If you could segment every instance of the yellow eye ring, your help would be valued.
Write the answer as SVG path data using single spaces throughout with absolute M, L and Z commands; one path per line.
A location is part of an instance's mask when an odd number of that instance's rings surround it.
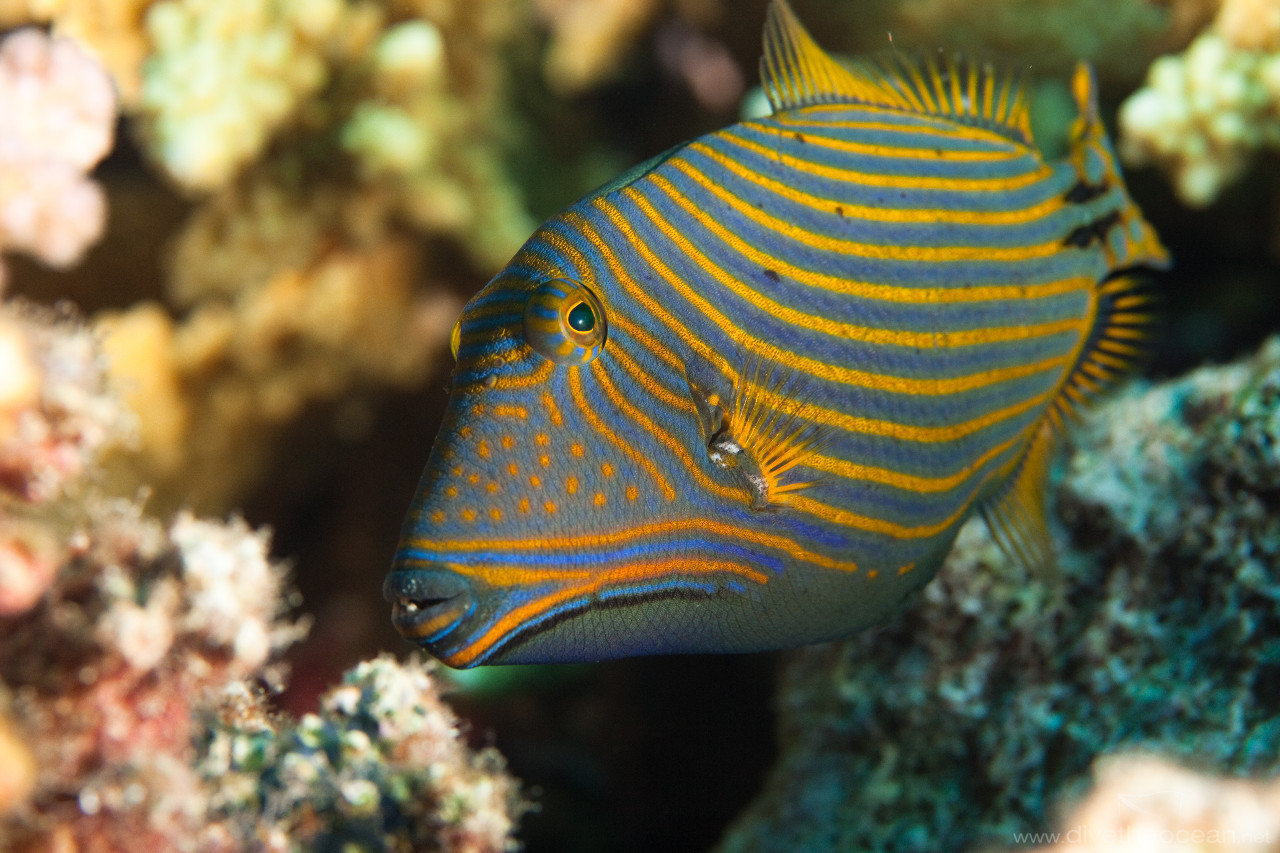
M 601 351 L 607 335 L 607 323 L 603 307 L 594 294 L 580 283 L 565 279 L 553 279 L 540 284 L 531 294 L 524 313 L 524 331 L 526 340 L 533 349 L 545 357 L 558 363 L 583 364 L 592 361 Z

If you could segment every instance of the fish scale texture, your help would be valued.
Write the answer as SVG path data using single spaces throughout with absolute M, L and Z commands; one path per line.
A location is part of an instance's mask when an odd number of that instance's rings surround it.
M 1056 830 L 1054 806 L 1082 792 L 1096 757 L 1120 751 L 1146 750 L 1213 772 L 1267 776 L 1280 772 L 1280 614 L 1280 338 L 1249 359 L 1226 367 L 1204 368 L 1174 382 L 1132 389 L 1099 410 L 1074 437 L 1076 446 L 1057 481 L 1059 575 L 1033 578 L 1010 566 L 979 525 L 969 525 L 940 575 L 902 615 L 879 632 L 793 653 L 785 667 L 779 698 L 781 756 L 763 792 L 721 842 L 718 853 L 808 850 L 947 851 L 1013 849 L 1013 833 Z

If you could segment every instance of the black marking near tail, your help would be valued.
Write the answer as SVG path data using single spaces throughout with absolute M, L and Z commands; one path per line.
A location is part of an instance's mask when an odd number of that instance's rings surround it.
M 1117 211 L 1112 211 L 1085 225 L 1073 229 L 1063 241 L 1063 246 L 1086 248 L 1096 243 L 1105 244 L 1109 230 L 1121 222 L 1121 214 Z
M 1068 203 L 1079 204 L 1087 202 L 1104 194 L 1111 188 L 1109 183 L 1105 179 L 1095 184 L 1091 184 L 1083 180 L 1078 180 L 1062 198 Z

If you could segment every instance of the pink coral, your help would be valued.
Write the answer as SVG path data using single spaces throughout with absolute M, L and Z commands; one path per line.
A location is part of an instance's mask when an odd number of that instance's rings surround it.
M 24 250 L 55 267 L 71 266 L 102 233 L 107 206 L 101 189 L 84 175 L 112 148 L 117 99 L 110 80 L 100 66 L 69 39 L 49 37 L 36 29 L 16 31 L 0 45 L 0 116 L 5 117 L 0 132 L 0 247 Z

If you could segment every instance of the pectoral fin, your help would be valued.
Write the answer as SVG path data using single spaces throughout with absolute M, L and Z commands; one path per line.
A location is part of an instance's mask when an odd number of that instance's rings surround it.
M 821 426 L 806 415 L 811 409 L 805 400 L 804 385 L 775 366 L 754 362 L 730 381 L 717 370 L 686 367 L 686 381 L 703 427 L 709 459 L 718 467 L 735 470 L 751 493 L 751 506 L 757 510 L 775 509 L 785 504 L 791 494 L 812 485 L 814 479 L 798 476 L 800 467 L 824 442 Z

